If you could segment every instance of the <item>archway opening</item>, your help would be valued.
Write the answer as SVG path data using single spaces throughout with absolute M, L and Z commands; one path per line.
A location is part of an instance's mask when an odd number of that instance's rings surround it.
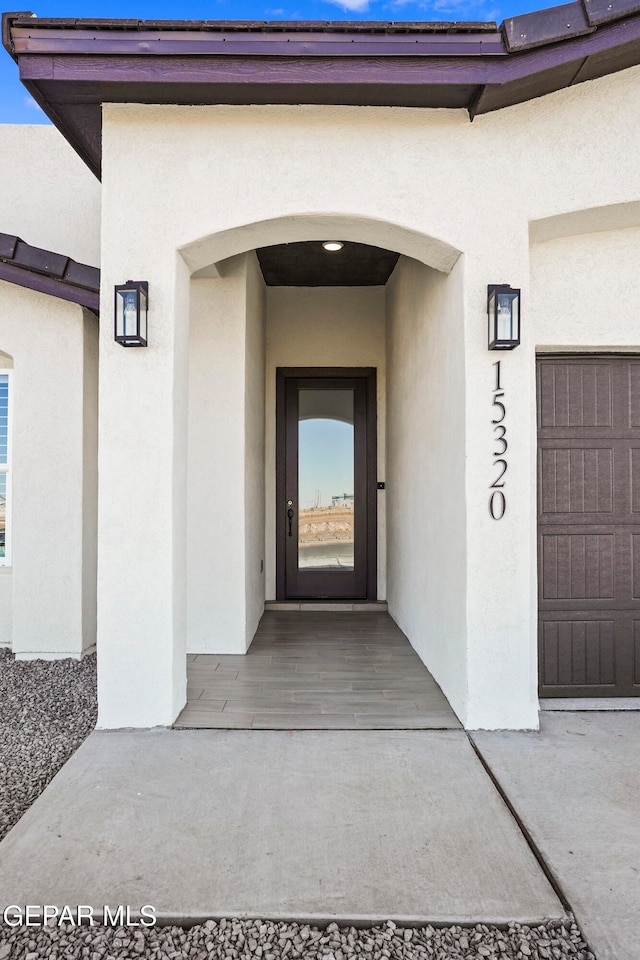
M 287 600 L 278 587 L 278 541 L 288 536 L 288 511 L 278 506 L 286 492 L 278 487 L 278 458 L 282 456 L 276 424 L 276 384 L 279 370 L 299 370 L 300 376 L 369 369 L 375 371 L 376 453 L 368 466 L 373 489 L 368 506 L 376 515 L 374 592 L 342 599 L 388 607 L 419 656 L 443 686 L 449 672 L 464 673 L 464 610 L 459 590 L 464 578 L 464 413 L 463 288 L 457 250 L 437 240 L 374 221 L 307 217 L 248 224 L 190 244 L 180 251 L 192 270 L 189 411 L 189 478 L 187 648 L 190 655 L 238 656 L 248 652 L 265 608 Z M 352 508 L 355 491 L 342 485 L 308 507 L 328 512 L 320 518 L 328 530 L 310 530 L 310 536 L 339 537 L 329 521 Z M 323 420 L 346 423 L 353 418 L 325 408 L 345 400 L 338 396 L 322 405 Z M 311 414 L 305 408 L 303 401 L 295 425 L 297 438 Z M 324 591 L 307 596 L 308 602 L 333 603 L 338 599 Z M 343 242 L 340 251 L 326 252 L 321 242 L 334 239 Z M 351 569 L 337 549 L 335 568 Z
M 215 278 L 224 276 L 227 269 L 227 262 L 238 255 L 252 250 L 303 243 L 337 240 L 370 247 L 411 258 L 445 274 L 450 273 L 460 256 L 461 251 L 446 241 L 413 229 L 408 225 L 380 220 L 359 214 L 321 214 L 304 212 L 233 226 L 184 244 L 179 251 L 194 278 Z

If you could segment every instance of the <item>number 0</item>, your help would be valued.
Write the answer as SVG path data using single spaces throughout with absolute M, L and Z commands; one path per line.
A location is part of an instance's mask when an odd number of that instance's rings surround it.
M 503 518 L 506 508 L 506 501 L 504 493 L 499 490 L 495 490 L 491 495 L 489 501 L 489 509 L 491 516 L 494 520 L 499 520 Z

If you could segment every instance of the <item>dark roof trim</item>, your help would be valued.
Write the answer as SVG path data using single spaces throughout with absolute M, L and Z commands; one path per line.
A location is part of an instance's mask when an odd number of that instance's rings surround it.
M 494 23 L 272 22 L 43 19 L 24 12 L 3 14 L 3 43 L 19 65 L 21 79 L 31 94 L 97 176 L 101 175 L 101 104 L 121 102 L 171 104 L 316 104 L 466 108 L 471 118 L 640 64 L 640 0 L 576 0 L 570 3 L 505 20 L 499 31 Z
M 99 315 L 100 273 L 98 268 L 79 263 L 63 255 L 29 245 L 16 236 L 0 233 L 0 279 L 84 306 Z

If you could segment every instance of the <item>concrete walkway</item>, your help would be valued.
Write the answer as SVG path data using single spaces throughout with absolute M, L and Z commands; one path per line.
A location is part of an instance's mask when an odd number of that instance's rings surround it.
M 564 910 L 463 731 L 358 731 L 157 730 L 144 732 L 97 732 L 91 735 L 0 845 L 0 904 L 87 904 L 101 910 L 103 905 L 155 906 L 160 917 L 190 920 L 228 916 L 370 923 L 389 918 L 416 923 L 539 921 L 564 916 Z
M 472 734 L 474 741 L 559 884 L 598 960 L 640 960 L 640 713 L 541 713 L 541 733 L 487 732 Z

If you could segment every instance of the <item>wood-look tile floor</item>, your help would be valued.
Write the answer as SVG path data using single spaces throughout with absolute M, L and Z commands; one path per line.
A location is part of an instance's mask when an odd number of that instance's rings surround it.
M 187 704 L 174 725 L 181 728 L 300 729 L 430 729 L 457 728 L 461 726 L 446 698 L 397 625 L 387 613 L 290 612 L 266 611 L 247 655 L 188 655 Z

